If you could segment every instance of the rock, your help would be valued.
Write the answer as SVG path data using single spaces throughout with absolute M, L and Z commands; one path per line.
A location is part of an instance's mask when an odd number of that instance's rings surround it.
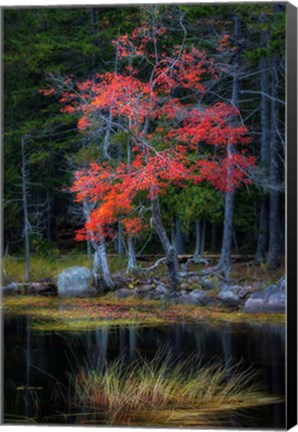
M 18 291 L 19 287 L 17 283 L 13 282 L 10 283 L 4 288 L 8 291 L 14 292 Z
M 180 289 L 184 290 L 187 291 L 185 290 L 189 290 L 191 289 L 190 284 L 189 282 L 182 282 L 180 286 Z
M 144 298 L 146 300 L 151 300 L 155 299 L 155 297 L 154 292 L 150 291 L 151 292 L 148 292 Z
M 36 293 L 34 292 L 38 293 L 42 291 L 43 289 L 42 285 L 38 282 L 33 282 L 35 283 L 30 284 L 28 288 L 29 292 Z
M 88 268 L 84 267 L 75 266 L 66 269 L 58 275 L 57 287 L 58 291 L 58 295 L 63 297 L 66 296 L 88 296 L 96 294 L 95 283 L 94 278 L 92 272 Z
M 253 294 L 245 302 L 243 310 L 246 312 L 260 312 L 264 310 L 265 299 L 264 298 L 264 293 L 262 292 L 257 292 Z
M 202 288 L 207 290 L 211 290 L 215 288 L 215 284 L 214 283 L 210 278 L 206 277 L 202 278 L 201 282 L 201 286 Z
M 179 304 L 193 304 L 197 305 L 198 303 L 198 301 L 195 296 L 187 295 L 183 295 L 179 297 L 174 301 Z
M 211 297 L 207 295 L 205 291 L 199 290 L 195 289 L 197 290 L 193 290 L 190 294 L 190 296 L 194 297 L 199 305 L 205 305 L 211 302 L 212 301 Z
M 157 296 L 161 295 L 168 296 L 170 295 L 170 290 L 164 285 L 160 283 L 161 284 L 158 284 L 155 290 L 155 292 Z
M 274 293 L 269 296 L 268 303 L 265 308 L 267 312 L 281 312 L 281 313 L 285 312 L 285 307 L 286 303 L 285 294 L 284 292 L 277 292 L 275 293 Z
M 218 295 L 218 297 L 225 305 L 233 307 L 234 306 L 239 306 L 239 305 L 241 301 L 240 293 L 242 289 L 242 287 L 237 285 L 233 286 L 224 285 Z
M 57 288 L 55 284 L 51 281 L 52 282 L 47 282 L 43 283 L 39 282 L 35 282 L 29 285 L 28 290 L 31 293 L 41 294 L 46 293 L 50 294 L 51 293 L 53 294 L 57 292 Z
M 172 299 L 176 298 L 181 296 L 183 294 L 179 291 L 172 291 L 174 292 L 170 292 L 169 297 Z
M 144 285 L 140 287 L 135 288 L 137 289 L 134 291 L 138 294 L 145 294 L 152 290 L 153 289 L 151 285 Z
M 129 297 L 134 295 L 135 293 L 135 291 L 131 289 L 127 288 L 120 288 L 115 292 L 115 296 L 117 299 L 121 299 Z
M 270 295 L 275 293 L 277 290 L 277 285 L 273 284 L 267 287 L 263 290 L 264 294 L 264 295 L 266 298 L 270 296 Z
M 243 311 L 247 312 L 268 312 L 283 313 L 285 312 L 286 300 L 285 292 L 286 282 L 286 278 L 282 277 L 276 285 L 271 285 L 263 290 L 253 293 L 247 300 L 244 305 Z

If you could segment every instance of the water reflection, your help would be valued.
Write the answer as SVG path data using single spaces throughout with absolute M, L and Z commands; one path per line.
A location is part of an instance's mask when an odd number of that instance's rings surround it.
M 99 364 L 112 361 L 120 356 L 128 363 L 134 361 L 139 354 L 144 358 L 152 359 L 158 350 L 162 350 L 161 359 L 166 356 L 174 362 L 194 354 L 199 355 L 202 365 L 216 359 L 227 365 L 241 361 L 246 365 L 260 370 L 260 381 L 272 394 L 283 396 L 285 392 L 284 365 L 284 348 L 285 340 L 284 327 L 280 325 L 230 324 L 213 326 L 205 324 L 179 325 L 156 328 L 140 328 L 134 325 L 124 328 L 107 327 L 75 334 L 65 332 L 55 333 L 31 332 L 30 317 L 7 317 L 4 321 L 4 343 L 5 347 L 4 364 L 4 406 L 5 422 L 16 416 L 32 417 L 38 411 L 39 421 L 47 416 L 49 422 L 55 410 L 66 412 L 65 401 L 56 399 L 57 382 L 60 389 L 67 385 L 69 373 L 76 372 L 83 366 L 95 367 Z M 233 413 L 223 420 L 223 424 L 236 427 L 266 427 L 273 428 L 284 427 L 284 404 L 277 404 L 252 410 L 238 411 L 236 417 Z M 67 422 L 71 421 L 68 417 Z

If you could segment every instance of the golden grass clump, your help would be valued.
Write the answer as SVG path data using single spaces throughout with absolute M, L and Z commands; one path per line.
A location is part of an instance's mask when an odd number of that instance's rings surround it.
M 121 360 L 116 361 L 100 370 L 83 370 L 72 381 L 75 405 L 85 406 L 94 410 L 109 424 L 128 425 L 185 425 L 189 424 L 200 425 L 208 423 L 208 413 L 247 407 L 273 402 L 273 398 L 262 393 L 256 384 L 256 374 L 251 370 L 243 371 L 239 365 L 234 367 L 226 367 L 218 363 L 202 367 L 195 358 L 185 361 L 180 361 L 171 367 L 168 359 L 161 364 L 157 356 L 149 362 L 141 358 L 128 366 L 124 366 Z

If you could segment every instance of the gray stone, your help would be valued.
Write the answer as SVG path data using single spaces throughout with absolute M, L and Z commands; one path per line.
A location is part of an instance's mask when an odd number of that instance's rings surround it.
M 179 297 L 174 301 L 179 304 L 193 304 L 197 305 L 198 303 L 198 301 L 195 296 L 187 295 L 183 295 Z
M 276 292 L 278 288 L 277 285 L 273 284 L 267 287 L 263 290 L 264 296 L 265 297 L 267 298 L 272 294 Z
M 285 307 L 286 303 L 285 298 L 285 293 L 283 292 L 277 292 L 270 295 L 268 300 L 268 304 L 266 305 L 266 309 L 271 312 L 281 312 L 281 313 L 285 311 Z
M 164 285 L 160 283 L 161 284 L 158 284 L 155 290 L 155 292 L 157 296 L 160 295 L 169 296 L 170 294 L 170 290 Z
M 6 290 L 11 291 L 18 291 L 19 287 L 17 283 L 13 282 L 9 283 L 5 288 Z
M 209 278 L 208 277 L 204 277 L 203 279 L 202 277 L 201 284 L 202 288 L 207 290 L 211 290 L 215 288 L 215 285 L 213 281 Z
M 119 288 L 115 293 L 115 297 L 118 299 L 123 299 L 134 295 L 135 294 L 134 290 L 127 288 Z
M 144 285 L 140 287 L 135 288 L 137 289 L 134 291 L 138 294 L 145 294 L 152 290 L 153 289 L 151 285 Z
M 144 298 L 146 300 L 153 300 L 155 297 L 154 292 L 150 292 L 152 291 L 148 292 Z
M 181 296 L 182 294 L 181 292 L 177 291 L 172 291 L 171 293 L 170 291 L 169 298 L 173 299 Z
M 205 291 L 199 290 L 195 289 L 197 290 L 193 290 L 190 294 L 190 296 L 194 297 L 199 305 L 205 305 L 211 302 L 211 297 L 207 295 Z
M 88 268 L 84 267 L 75 266 L 66 269 L 58 275 L 57 287 L 58 291 L 58 295 L 63 297 L 68 296 L 88 296 L 92 295 L 96 293 L 95 284 L 94 278 L 92 272 Z
M 245 303 L 243 308 L 245 312 L 274 312 L 285 313 L 285 306 L 286 302 L 285 291 L 286 282 L 285 278 L 281 278 L 277 285 L 271 285 L 263 290 L 254 293 L 249 297 Z
M 260 312 L 264 310 L 264 306 L 265 302 L 264 295 L 262 292 L 258 292 L 253 294 L 245 302 L 243 310 L 246 312 Z
M 232 286 L 224 285 L 218 295 L 218 297 L 225 305 L 230 306 L 237 306 L 239 305 L 241 301 L 240 294 L 242 287 L 240 286 L 234 285 L 236 286 Z

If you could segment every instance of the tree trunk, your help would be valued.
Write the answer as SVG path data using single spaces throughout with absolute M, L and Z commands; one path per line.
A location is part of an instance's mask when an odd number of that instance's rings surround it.
M 52 239 L 52 226 L 51 221 L 52 217 L 51 212 L 51 200 L 50 196 L 49 191 L 50 190 L 46 189 L 46 195 L 47 205 L 46 209 L 47 219 L 47 237 L 48 241 L 51 241 Z
M 117 252 L 120 257 L 123 257 L 125 252 L 124 242 L 123 231 L 123 227 L 119 220 L 118 223 L 118 229 L 117 246 Z
M 93 246 L 95 250 L 93 269 L 93 273 L 97 281 L 102 278 L 107 288 L 113 289 L 115 285 L 111 277 L 110 271 L 108 263 L 106 250 L 105 239 L 101 238 L 98 242 L 93 242 Z
M 216 268 L 222 272 L 226 277 L 230 271 L 231 263 L 232 242 L 233 236 L 233 220 L 235 200 L 235 191 L 232 187 L 230 179 L 230 174 L 228 169 L 227 178 L 227 186 L 231 188 L 231 190 L 226 192 L 225 197 L 225 206 L 224 219 L 223 236 L 220 259 Z M 238 106 L 240 85 L 239 82 L 239 73 L 241 49 L 239 42 L 240 38 L 241 22 L 240 18 L 236 16 L 234 19 L 234 38 L 237 44 L 235 66 L 233 77 L 232 96 L 232 103 L 234 106 Z M 231 158 L 234 150 L 232 145 L 228 144 L 227 148 L 228 158 Z
M 94 206 L 94 205 L 90 203 L 85 199 L 83 202 L 83 214 L 86 221 L 90 220 L 89 219 L 89 216 Z M 91 240 L 87 240 L 87 256 L 90 258 L 92 254 L 92 242 Z
M 175 242 L 174 242 L 176 250 L 178 254 L 184 254 L 185 252 L 185 246 L 183 234 L 181 229 L 181 225 L 179 220 L 177 218 L 175 221 Z
M 197 219 L 196 218 L 195 222 L 196 242 L 194 256 L 194 260 L 199 260 L 200 256 L 201 244 L 201 221 Z
M 279 103 L 277 99 L 279 95 L 279 79 L 278 62 L 275 56 L 272 61 L 272 85 L 271 118 L 270 154 L 269 181 L 269 246 L 267 259 L 267 263 L 270 268 L 276 268 L 279 264 L 280 234 L 279 202 L 279 183 L 278 160 L 278 147 L 279 107 Z
M 266 184 L 268 180 L 269 149 L 270 132 L 269 117 L 269 101 L 266 95 L 269 94 L 269 87 L 268 74 L 266 69 L 268 66 L 267 59 L 262 56 L 259 62 L 260 76 L 261 104 L 260 108 L 261 114 L 261 141 L 260 158 L 262 167 L 264 171 L 264 180 Z M 257 262 L 261 262 L 265 255 L 268 249 L 268 229 L 269 223 L 268 219 L 269 215 L 268 210 L 268 203 L 267 190 L 261 199 L 259 218 L 258 240 L 257 244 L 256 259 Z M 268 44 L 268 31 L 262 31 L 260 43 L 262 48 L 267 48 Z M 260 22 L 262 23 L 266 22 L 266 15 L 262 14 L 260 17 Z
M 258 239 L 256 255 L 256 261 L 260 263 L 264 258 L 268 247 L 268 200 L 266 196 L 263 196 L 261 202 L 260 213 L 259 218 Z
M 91 241 L 89 240 L 87 240 L 87 254 L 88 258 L 91 258 L 92 254 L 92 248 Z
M 217 269 L 222 271 L 226 276 L 229 273 L 231 264 L 231 256 L 233 233 L 233 218 L 235 198 L 235 191 L 225 193 L 225 202 L 224 225 L 224 230 L 222 244 L 220 259 L 218 264 Z
M 22 194 L 23 214 L 24 218 L 23 225 L 23 231 L 25 242 L 25 282 L 28 282 L 30 278 L 30 240 L 29 238 L 30 226 L 28 214 L 28 204 L 27 199 L 28 195 L 27 184 L 27 161 L 25 153 L 25 140 L 26 139 L 22 138 L 21 146 L 22 154 L 22 166 L 21 170 L 22 178 Z
M 213 252 L 216 251 L 217 247 L 217 224 L 213 223 L 212 222 L 211 231 L 211 248 Z
M 201 258 L 204 254 L 205 246 L 206 230 L 206 221 L 207 220 L 203 219 L 202 226 L 201 236 L 200 253 Z
M 126 273 L 133 273 L 136 271 L 137 267 L 137 263 L 135 251 L 135 243 L 133 238 L 128 238 L 128 265 L 126 271 Z
M 158 196 L 153 196 L 151 199 L 152 217 L 153 225 L 156 232 L 159 238 L 163 248 L 166 255 L 166 264 L 167 266 L 170 285 L 170 290 L 175 293 L 179 282 L 177 277 L 178 265 L 177 253 L 170 241 L 162 223 L 161 216 L 159 201 Z
M 99 251 L 95 242 L 92 242 L 92 243 L 94 250 L 93 266 L 92 270 L 94 277 L 97 283 L 102 277 L 101 266 Z

